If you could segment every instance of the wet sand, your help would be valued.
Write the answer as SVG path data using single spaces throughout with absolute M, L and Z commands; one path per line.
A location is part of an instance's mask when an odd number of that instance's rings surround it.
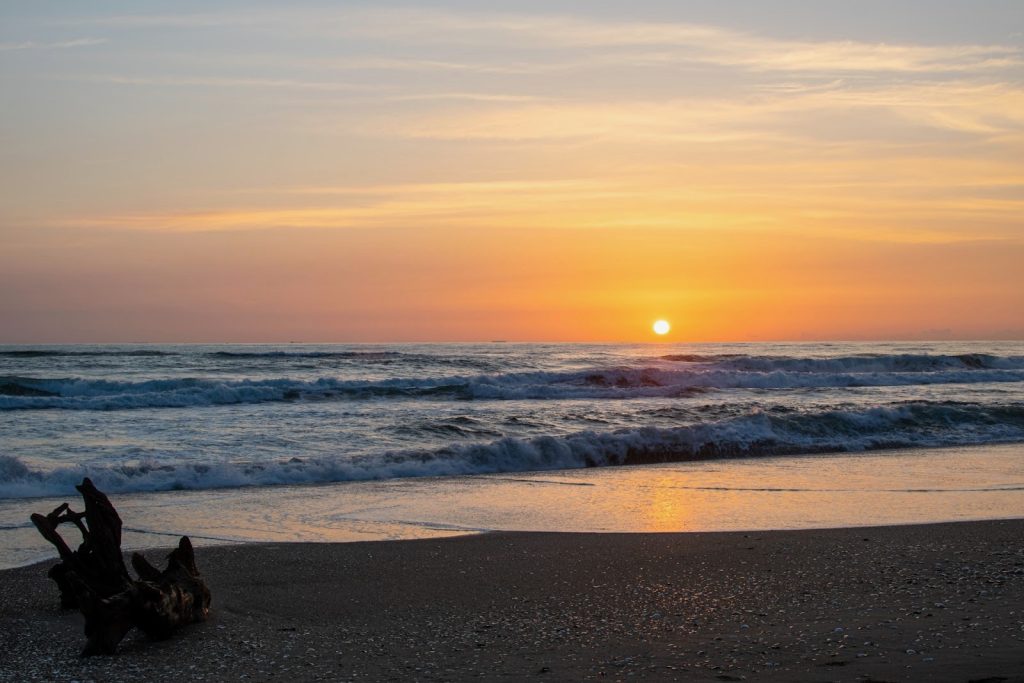
M 185 680 L 595 680 L 1024 681 L 1024 520 L 874 528 L 734 533 L 638 534 L 499 533 L 434 540 L 336 544 L 270 544 L 199 548 L 198 562 L 214 593 L 212 618 L 157 644 L 131 633 L 115 657 L 77 658 L 83 639 L 79 615 L 59 612 L 55 588 L 45 575 L 49 563 L 0 572 L 0 680 L 180 681 Z

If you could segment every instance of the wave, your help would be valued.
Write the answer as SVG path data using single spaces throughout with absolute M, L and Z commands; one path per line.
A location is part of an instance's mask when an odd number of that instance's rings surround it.
M 217 358 L 230 359 L 276 359 L 307 358 L 314 359 L 318 358 L 363 359 L 372 360 L 396 358 L 407 355 L 396 351 L 319 351 L 299 352 L 279 351 L 257 352 L 217 351 L 203 355 Z
M 683 353 L 651 357 L 650 362 L 686 363 L 689 368 L 712 369 L 752 372 L 849 373 L 924 373 L 950 371 L 1024 370 L 1024 355 L 998 355 L 982 353 L 947 354 L 863 354 L 833 357 L 810 358 L 803 356 L 748 355 L 735 353 L 713 354 Z M 181 357 L 214 359 L 228 362 L 235 360 L 344 359 L 371 361 L 391 361 L 396 360 L 433 363 L 440 365 L 472 367 L 481 363 L 481 359 L 470 356 L 399 351 L 385 349 L 299 350 L 174 350 L 141 348 L 79 349 L 8 349 L 0 350 L 0 358 L 21 359 L 73 357 Z
M 60 350 L 38 349 L 25 349 L 21 350 L 0 350 L 0 357 L 19 358 L 71 357 L 123 356 L 128 357 L 151 357 L 174 356 L 181 355 L 177 352 L 146 349 L 124 350 Z
M 827 453 L 1024 441 L 1024 405 L 988 406 L 970 403 L 914 402 L 860 410 L 836 410 L 802 413 L 757 412 L 738 417 L 673 428 L 647 427 L 609 432 L 581 432 L 562 437 L 546 436 L 530 439 L 503 438 L 487 443 L 449 446 L 438 450 L 396 451 L 350 456 L 299 458 L 270 462 L 143 463 L 134 465 L 71 466 L 49 471 L 34 469 L 13 456 L 0 456 L 0 499 L 73 494 L 75 484 L 87 475 L 108 492 L 175 490 L 318 483 L 408 477 L 466 475 L 673 462 L 724 458 Z
M 0 377 L 0 410 L 51 409 L 78 410 L 116 410 L 146 408 L 179 408 L 305 400 L 364 399 L 383 397 L 426 397 L 445 394 L 456 395 L 465 387 L 459 384 L 450 385 L 438 382 L 407 380 L 372 382 L 345 381 L 329 378 L 306 381 L 283 378 L 279 379 L 226 381 L 202 378 L 191 378 L 137 381 L 90 380 L 77 378 L 57 379 L 44 379 L 13 377 Z
M 191 355 L 189 356 L 226 359 L 327 358 L 353 358 L 378 359 L 399 357 L 406 354 L 395 351 L 222 351 L 191 353 L 150 349 L 73 350 L 39 349 L 0 350 L 0 357 L 17 358 L 80 357 L 157 357 Z
M 726 369 L 720 367 L 673 369 L 650 367 L 646 368 L 611 368 L 572 372 L 530 372 L 415 379 L 405 378 L 375 381 L 343 380 L 327 377 L 311 380 L 288 379 L 223 380 L 208 378 L 188 378 L 130 381 L 59 378 L 0 377 L 0 411 L 33 409 L 110 410 L 145 408 L 176 408 L 305 400 L 353 400 L 383 398 L 429 398 L 447 400 L 510 400 L 621 399 L 660 397 L 685 397 L 716 389 L 823 389 L 832 388 L 1018 382 L 1024 381 L 1024 369 L 946 369 L 929 372 L 813 372 L 774 369 L 770 371 Z
M 766 372 L 779 371 L 817 373 L 923 373 L 950 370 L 1024 370 L 1024 356 L 998 356 L 990 354 L 971 353 L 951 355 L 931 354 L 866 354 L 827 358 L 816 358 L 781 356 L 748 356 L 740 354 L 701 355 L 697 354 L 672 354 L 660 356 L 661 360 L 699 364 L 711 364 L 724 369 Z

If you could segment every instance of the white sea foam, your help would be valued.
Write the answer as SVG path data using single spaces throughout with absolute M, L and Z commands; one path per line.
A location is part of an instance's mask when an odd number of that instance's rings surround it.
M 43 470 L 30 467 L 14 456 L 0 456 L 0 498 L 74 495 L 73 486 L 87 475 L 107 492 L 120 492 L 322 483 L 355 480 L 528 471 L 768 455 L 822 453 L 922 446 L 947 446 L 1024 440 L 1024 406 L 918 402 L 860 410 L 835 410 L 809 413 L 792 411 L 758 412 L 740 417 L 673 428 L 649 427 L 609 432 L 585 431 L 562 437 L 547 436 L 529 439 L 503 438 L 487 443 L 453 445 L 435 450 L 390 451 L 367 455 L 296 458 L 265 462 L 239 462 L 149 461 L 130 465 L 104 464 L 80 465 Z

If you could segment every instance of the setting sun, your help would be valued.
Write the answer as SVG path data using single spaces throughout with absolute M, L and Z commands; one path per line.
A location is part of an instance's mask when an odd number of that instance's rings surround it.
M 653 330 L 656 334 L 661 335 L 665 335 L 670 331 L 671 327 L 669 323 L 665 320 L 657 320 L 653 325 Z

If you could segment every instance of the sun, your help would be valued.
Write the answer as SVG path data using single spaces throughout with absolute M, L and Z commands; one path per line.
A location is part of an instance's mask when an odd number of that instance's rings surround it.
M 669 322 L 665 320 L 657 320 L 653 325 L 653 330 L 656 334 L 660 335 L 664 335 L 668 333 L 671 329 Z

